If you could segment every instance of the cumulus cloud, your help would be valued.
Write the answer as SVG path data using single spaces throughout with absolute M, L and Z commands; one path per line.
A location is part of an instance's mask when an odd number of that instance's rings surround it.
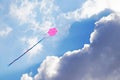
M 4 26 L 6 27 L 2 28 L 1 27 L 0 33 L 0 37 L 3 37 L 8 35 L 12 30 L 12 28 Z
M 70 52 L 65 53 L 64 55 L 58 58 L 59 57 L 48 57 L 46 58 L 38 69 L 38 72 L 35 77 L 32 78 L 35 80 L 119 80 L 120 78 L 120 63 L 119 65 L 120 58 L 119 60 L 120 54 L 119 55 L 120 49 L 119 50 L 120 45 L 119 43 L 120 39 L 120 18 L 120 14 L 114 13 L 108 16 L 101 19 L 95 23 L 96 25 L 95 29 L 92 34 L 91 37 L 91 43 L 84 46 L 84 48 Z
M 47 57 L 43 62 L 44 63 L 42 63 L 40 68 L 38 68 L 38 72 L 41 74 L 37 74 L 35 77 L 35 80 L 49 80 L 49 78 L 51 78 L 57 74 L 58 65 L 59 59 L 60 58 L 53 56 L 49 56 L 51 57 Z
M 103 1 L 99 0 L 88 0 L 82 5 L 83 6 L 71 12 L 65 13 L 63 15 L 66 19 L 70 19 L 79 20 L 89 18 L 92 16 L 96 15 L 103 11 L 107 9 L 109 9 L 115 12 L 120 12 L 119 5 L 118 3 L 120 2 L 119 0 L 114 0 L 116 1 L 110 0 L 101 0 Z
M 32 77 L 31 78 L 28 74 L 24 74 L 23 76 L 22 74 L 21 80 L 33 80 Z

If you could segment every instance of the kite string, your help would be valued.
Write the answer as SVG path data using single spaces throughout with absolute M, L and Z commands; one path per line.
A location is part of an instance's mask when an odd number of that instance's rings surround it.
M 13 63 L 19 59 L 28 52 L 38 44 L 46 38 L 47 37 L 44 37 L 35 44 L 27 50 L 21 55 L 10 63 L 8 66 L 12 65 Z

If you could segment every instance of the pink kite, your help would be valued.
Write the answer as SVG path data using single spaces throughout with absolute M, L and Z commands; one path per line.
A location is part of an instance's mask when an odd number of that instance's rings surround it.
M 57 31 L 57 29 L 55 28 L 50 28 L 48 32 L 49 36 L 53 36 L 56 35 Z
M 48 37 L 43 37 L 42 39 L 38 41 L 38 42 L 28 49 L 22 54 L 10 63 L 9 64 L 8 66 L 12 65 L 13 63 L 19 59 L 28 52 L 35 47 L 35 46 L 46 38 Z M 56 35 L 57 31 L 57 29 L 55 28 L 50 28 L 48 32 L 47 32 L 49 36 L 53 36 Z

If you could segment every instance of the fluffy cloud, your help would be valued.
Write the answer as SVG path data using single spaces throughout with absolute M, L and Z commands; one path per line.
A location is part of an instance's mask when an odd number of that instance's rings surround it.
M 113 13 L 108 16 L 101 19 L 95 23 L 96 25 L 95 29 L 92 34 L 91 37 L 91 42 L 89 45 L 85 45 L 84 48 L 70 52 L 65 53 L 62 57 L 47 57 L 43 62 L 39 68 L 38 70 L 38 74 L 32 79 L 37 80 L 119 80 L 120 78 L 120 63 L 119 65 L 120 58 L 119 60 L 120 54 L 119 55 L 120 49 L 119 50 L 120 45 L 119 43 L 120 39 L 120 18 L 120 14 Z
M 33 80 L 32 77 L 31 78 L 28 74 L 24 74 L 23 76 L 22 74 L 21 80 Z
M 114 0 L 101 0 L 103 1 L 99 0 L 88 0 L 82 5 L 83 6 L 79 8 L 74 11 L 66 13 L 63 14 L 63 15 L 66 19 L 70 19 L 79 20 L 89 18 L 94 15 L 96 15 L 105 10 L 105 9 L 109 9 L 115 12 L 120 12 L 119 5 L 120 0 L 119 2 L 119 0 L 112 1 Z
M 57 70 L 58 66 L 59 58 L 54 56 L 50 56 L 52 57 L 48 57 L 42 62 L 44 63 L 42 63 L 40 68 L 38 68 L 38 72 L 41 74 L 37 74 L 35 77 L 35 80 L 49 80 L 49 78 L 51 78 L 57 74 Z M 46 76 L 46 77 L 45 78 L 45 76 Z
M 35 8 L 37 4 L 34 2 L 35 3 L 28 1 L 30 0 L 21 1 L 23 0 L 18 1 L 20 0 L 16 0 L 15 2 L 11 4 L 10 9 L 10 13 L 9 14 L 13 17 L 17 18 L 21 24 L 29 22 L 35 18 L 34 8 Z M 19 5 L 20 6 L 17 5 L 18 3 Z
M 4 26 L 6 27 L 4 29 L 3 27 L 0 31 L 0 37 L 3 37 L 8 35 L 12 30 L 12 28 Z

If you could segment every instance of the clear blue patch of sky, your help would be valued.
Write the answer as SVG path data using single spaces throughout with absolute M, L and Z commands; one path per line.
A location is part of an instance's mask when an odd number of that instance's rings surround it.
M 100 19 L 101 17 L 109 15 L 111 12 L 110 10 L 106 10 L 102 12 L 98 15 L 100 16 L 96 15 L 95 15 L 89 19 L 87 19 L 80 21 L 74 22 L 71 26 L 69 33 L 69 35 L 63 40 L 61 42 L 57 50 L 56 49 L 56 53 L 60 53 L 57 55 L 60 56 L 64 54 L 65 52 L 79 49 L 83 48 L 84 44 L 89 44 L 90 43 L 89 38 L 90 40 L 90 34 L 93 32 L 95 25 L 94 23 Z
M 10 6 L 9 4 L 11 3 L 11 0 L 0 0 L 0 4 L 1 8 L 2 11 L 0 11 L 0 15 L 3 15 L 8 14 Z M 5 16 L 0 16 L 0 17 L 4 17 Z
M 63 12 L 73 11 L 76 10 L 76 9 L 81 7 L 82 5 L 86 0 L 55 0 L 55 2 L 59 7 L 60 5 L 60 10 Z
M 59 53 L 59 55 L 63 55 L 65 52 L 75 50 L 82 48 L 84 44 L 88 43 L 89 45 L 89 41 L 90 35 L 94 28 L 94 22 L 96 22 L 92 19 L 88 19 L 90 20 L 86 20 L 79 22 L 74 22 L 71 26 L 69 33 L 69 35 L 62 41 L 61 42 L 58 49 L 57 53 Z

